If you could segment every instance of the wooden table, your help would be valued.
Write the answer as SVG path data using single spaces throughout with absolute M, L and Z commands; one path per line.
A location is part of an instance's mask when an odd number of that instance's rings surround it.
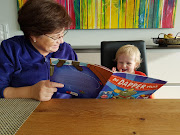
M 41 102 L 40 104 L 18 131 L 16 135 L 81 135 L 180 135 L 180 100 L 176 99 L 167 99 L 169 100 L 161 99 L 147 99 L 141 100 L 133 99 L 129 100 L 97 99 L 53 99 L 47 102 Z

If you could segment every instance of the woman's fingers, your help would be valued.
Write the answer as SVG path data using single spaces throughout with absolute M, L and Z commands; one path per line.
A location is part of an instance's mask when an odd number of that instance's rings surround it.
M 46 91 L 48 93 L 52 93 L 57 92 L 57 88 L 47 88 Z
M 45 80 L 41 81 L 34 85 L 33 86 L 31 91 L 32 95 L 33 98 L 41 101 L 46 101 L 50 100 L 52 96 L 54 93 L 55 92 L 57 92 L 57 88 L 61 88 L 64 87 L 64 84 L 59 83 L 55 82 L 51 82 L 48 80 Z
M 46 87 L 52 88 L 56 88 L 56 87 L 60 88 L 64 87 L 64 84 L 55 82 L 50 82 L 48 79 L 46 82 Z

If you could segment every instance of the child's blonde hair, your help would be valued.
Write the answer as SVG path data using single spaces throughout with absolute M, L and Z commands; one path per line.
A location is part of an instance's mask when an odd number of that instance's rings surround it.
M 135 61 L 137 65 L 136 69 L 138 69 L 140 66 L 141 61 L 142 63 L 141 54 L 139 50 L 136 46 L 128 44 L 129 45 L 125 45 L 119 48 L 116 53 L 115 61 L 117 61 L 118 57 L 123 54 L 125 54 L 131 56 L 135 55 Z

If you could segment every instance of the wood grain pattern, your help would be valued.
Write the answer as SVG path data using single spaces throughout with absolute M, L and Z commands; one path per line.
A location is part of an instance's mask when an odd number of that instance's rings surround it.
M 16 134 L 19 135 L 61 135 L 114 135 L 118 134 L 125 135 L 180 135 L 180 100 L 164 100 L 153 99 L 139 100 L 135 99 L 129 100 L 120 100 L 86 99 L 53 99 L 47 102 L 41 102 L 40 104 L 23 125 Z

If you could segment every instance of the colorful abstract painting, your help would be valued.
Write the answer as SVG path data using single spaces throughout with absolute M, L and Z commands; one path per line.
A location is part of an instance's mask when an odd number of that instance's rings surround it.
M 176 11 L 177 4 L 177 0 L 54 0 L 56 1 L 65 7 L 68 13 L 71 17 L 73 21 L 73 23 L 70 29 L 109 29 L 132 28 L 173 28 L 174 26 Z M 17 0 L 18 8 L 18 9 L 28 0 Z

